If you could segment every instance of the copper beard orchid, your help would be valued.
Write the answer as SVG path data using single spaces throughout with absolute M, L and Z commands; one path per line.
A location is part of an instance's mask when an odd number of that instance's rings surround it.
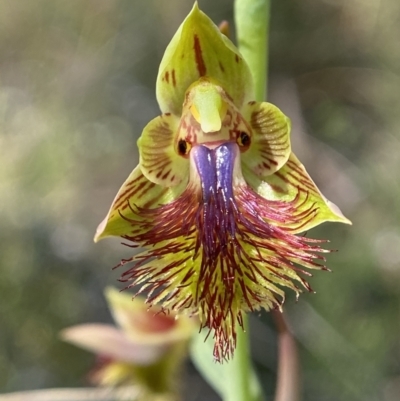
M 273 104 L 253 101 L 252 78 L 248 66 L 236 48 L 195 5 L 168 46 L 160 66 L 157 82 L 157 98 L 163 114 L 150 122 L 145 128 L 139 141 L 140 161 L 118 193 L 108 214 L 98 230 L 96 240 L 109 236 L 120 236 L 145 250 L 120 264 L 132 263 L 132 267 L 121 276 L 132 286 L 142 285 L 140 292 L 146 292 L 148 304 L 160 303 L 167 310 L 198 316 L 202 327 L 212 330 L 215 341 L 214 355 L 218 360 L 232 356 L 236 340 L 236 324 L 242 325 L 242 313 L 263 308 L 267 310 L 281 306 L 285 296 L 282 287 L 289 287 L 298 294 L 300 290 L 295 281 L 310 290 L 309 284 L 298 274 L 311 275 L 302 268 L 325 269 L 323 251 L 318 245 L 319 241 L 295 235 L 326 221 L 349 222 L 336 206 L 323 197 L 302 165 L 291 151 L 290 138 L 290 120 Z

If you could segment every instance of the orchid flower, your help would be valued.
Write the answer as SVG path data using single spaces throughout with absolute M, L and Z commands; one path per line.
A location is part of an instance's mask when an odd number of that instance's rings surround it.
M 133 300 L 129 294 L 122 294 L 116 289 L 108 288 L 105 292 L 109 307 L 117 326 L 98 323 L 83 324 L 64 329 L 61 333 L 61 338 L 66 341 L 97 354 L 98 362 L 88 377 L 93 384 L 105 386 L 136 385 L 140 391 L 140 400 L 170 400 L 176 386 L 176 378 L 186 353 L 187 344 L 195 328 L 195 321 L 184 316 L 177 318 L 174 314 L 166 315 L 161 308 L 149 311 L 142 299 L 138 297 Z
M 146 292 L 149 305 L 161 304 L 163 308 L 179 313 L 198 316 L 202 328 L 208 328 L 215 339 L 214 357 L 218 360 L 231 357 L 235 348 L 237 324 L 241 327 L 243 313 L 261 309 L 281 308 L 285 297 L 284 286 L 299 294 L 302 287 L 310 291 L 310 286 L 302 276 L 311 276 L 305 269 L 324 269 L 324 250 L 319 247 L 320 241 L 296 235 L 327 221 L 350 223 L 335 205 L 323 196 L 291 150 L 290 137 L 290 120 L 273 104 L 255 101 L 251 73 L 244 59 L 232 43 L 195 4 L 168 46 L 160 65 L 156 87 L 157 98 L 162 114 L 148 123 L 138 142 L 140 161 L 119 191 L 105 219 L 99 226 L 95 240 L 117 235 L 144 250 L 119 265 L 132 265 L 120 278 L 131 286 L 141 286 L 139 293 Z

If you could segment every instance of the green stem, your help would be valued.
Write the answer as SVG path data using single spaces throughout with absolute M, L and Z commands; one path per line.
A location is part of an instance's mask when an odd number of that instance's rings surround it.
M 237 40 L 240 52 L 250 67 L 253 77 L 255 88 L 256 101 L 264 101 L 267 88 L 268 34 L 270 10 L 270 0 L 235 0 L 235 22 L 237 34 Z
M 251 368 L 250 349 L 250 344 L 248 334 L 248 319 L 247 315 L 243 315 L 243 331 L 240 327 L 237 334 L 237 346 L 233 358 L 227 364 L 226 369 L 227 377 L 229 377 L 229 386 L 226 387 L 226 391 L 224 399 L 226 401 L 255 401 L 251 394 L 250 385 Z
M 267 43 L 267 35 L 269 20 L 270 0 L 235 0 L 235 20 L 239 49 L 249 66 L 253 76 L 256 100 L 261 101 L 265 100 L 267 77 L 267 56 L 268 52 Z M 248 318 L 245 314 L 243 321 L 243 331 L 239 329 L 237 337 L 237 345 L 233 359 L 227 365 L 227 372 L 230 382 L 224 397 L 224 401 L 259 401 L 261 392 L 258 387 L 258 383 L 254 383 L 253 378 L 255 378 L 251 362 L 250 353 L 250 346 L 248 324 Z M 258 391 L 254 391 L 256 387 Z

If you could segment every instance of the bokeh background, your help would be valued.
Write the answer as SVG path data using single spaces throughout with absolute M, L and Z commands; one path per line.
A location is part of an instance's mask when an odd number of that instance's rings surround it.
M 85 375 L 93 363 L 93 356 L 58 340 L 58 331 L 81 322 L 111 322 L 102 292 L 105 285 L 117 285 L 120 272 L 110 268 L 130 252 L 114 239 L 96 245 L 91 241 L 97 225 L 104 216 L 116 191 L 137 163 L 136 141 L 146 123 L 159 113 L 154 90 L 158 66 L 165 47 L 193 3 L 186 0 L 42 0 L 28 1 L 0 0 L 0 392 L 86 384 Z M 329 266 L 334 273 L 316 273 L 310 281 L 317 294 L 304 294 L 297 304 L 291 295 L 286 304 L 288 318 L 298 340 L 302 366 L 303 396 L 306 401 L 399 400 L 400 390 L 400 2 L 394 0 L 296 0 L 272 2 L 270 45 L 269 98 L 293 120 L 293 148 L 326 196 L 338 204 L 354 226 L 327 224 L 313 231 L 312 236 L 331 239 L 330 247 L 340 251 L 329 256 Z M 270 316 L 263 314 L 253 320 L 253 351 L 267 394 L 272 397 L 276 375 L 276 333 Z M 200 6 L 216 22 L 233 19 L 232 1 L 199 0 Z M 185 380 L 191 384 L 187 400 L 212 400 L 213 395 L 188 362 Z

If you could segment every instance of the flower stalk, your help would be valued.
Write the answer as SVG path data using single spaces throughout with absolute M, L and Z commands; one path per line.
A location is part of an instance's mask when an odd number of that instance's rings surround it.
M 239 50 L 248 64 L 253 77 L 255 95 L 255 99 L 260 102 L 264 100 L 267 89 L 268 41 L 267 37 L 269 22 L 270 4 L 270 0 L 235 0 L 234 7 L 234 13 L 237 39 Z M 232 360 L 228 362 L 227 369 L 232 380 L 232 385 L 231 390 L 224 401 L 260 401 L 256 396 L 251 393 L 250 382 L 250 373 L 252 368 L 250 346 L 248 315 L 243 315 L 243 331 L 239 330 L 237 340 L 236 352 Z
M 248 319 L 248 315 L 243 315 L 243 330 L 239 330 L 237 334 L 237 341 L 235 354 L 232 359 L 227 362 L 226 371 L 227 369 L 227 376 L 230 377 L 230 382 L 232 385 L 227 387 L 227 392 L 224 401 L 260 401 L 252 397 L 250 383 L 250 373 L 252 368 L 250 350 L 249 328 Z
M 268 65 L 268 34 L 270 15 L 270 0 L 235 0 L 234 7 L 235 20 L 237 39 L 239 49 L 250 68 L 253 78 L 255 90 L 255 99 L 258 101 L 266 101 Z

